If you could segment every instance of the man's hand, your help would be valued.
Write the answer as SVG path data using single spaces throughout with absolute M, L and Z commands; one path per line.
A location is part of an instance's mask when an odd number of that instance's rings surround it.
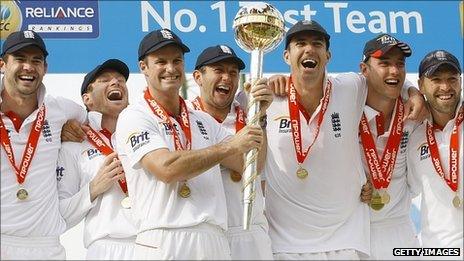
M 409 98 L 405 104 L 404 108 L 405 110 L 403 121 L 407 120 L 405 119 L 421 122 L 430 114 L 430 112 L 427 106 L 424 98 L 422 94 L 415 88 L 409 88 L 408 91 Z
M 360 198 L 361 202 L 368 204 L 370 203 L 372 196 L 373 190 L 372 185 L 369 179 L 362 187 L 361 194 L 360 193 Z
M 112 185 L 120 179 L 125 177 L 122 165 L 120 161 L 117 157 L 118 156 L 116 152 L 113 152 L 106 157 L 104 161 L 97 174 L 90 183 L 90 190 L 91 202 L 99 195 L 103 193 L 109 189 Z
M 288 77 L 283 75 L 274 75 L 269 78 L 269 80 L 268 85 L 272 92 L 277 96 L 286 96 L 288 92 L 287 87 L 287 85 Z
M 260 126 L 246 126 L 238 132 L 228 141 L 231 147 L 238 149 L 238 153 L 244 154 L 253 149 L 259 149 L 260 145 L 263 141 L 263 132 Z
M 76 120 L 72 119 L 73 120 L 69 120 L 63 125 L 61 133 L 61 141 L 81 142 L 84 141 L 86 135 L 80 123 Z
M 260 102 L 260 115 L 262 115 L 266 114 L 266 111 L 269 107 L 273 100 L 273 92 L 269 89 L 268 84 L 268 80 L 265 78 L 261 78 L 251 87 L 249 87 L 250 83 L 245 83 L 245 88 L 250 88 L 251 88 L 250 93 L 254 98 L 257 102 Z

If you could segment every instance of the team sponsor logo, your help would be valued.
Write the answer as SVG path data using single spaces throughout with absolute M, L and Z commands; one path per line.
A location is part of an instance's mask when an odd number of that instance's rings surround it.
M 102 155 L 100 151 L 98 149 L 94 148 L 90 148 L 88 149 L 83 151 L 82 154 L 83 155 L 89 159 L 90 160 L 98 156 Z
M 198 127 L 200 132 L 205 140 L 209 140 L 208 134 L 202 122 L 198 120 L 196 120 L 196 123 Z
M 47 121 L 49 120 L 45 120 L 43 124 L 42 130 L 42 134 L 46 141 L 47 142 L 49 143 L 52 142 L 52 134 L 49 122 Z
M 160 126 L 161 124 L 164 130 L 166 135 L 173 135 L 171 124 L 170 124 L 166 122 L 159 122 Z M 177 125 L 175 124 L 173 124 L 173 127 L 176 132 L 179 133 L 179 129 Z
M 281 116 L 274 118 L 273 122 L 274 121 L 277 122 L 279 126 L 279 133 L 290 133 L 291 131 L 291 121 L 289 115 L 284 115 L 286 116 Z
M 419 146 L 417 150 L 419 151 L 419 156 L 421 161 L 430 157 L 431 156 L 430 153 L 429 147 L 426 141 Z
M 61 166 L 57 166 L 56 169 L 56 178 L 58 182 L 61 181 L 62 177 L 63 177 L 65 168 Z
M 15 1 L 2 1 L 0 7 L 0 40 L 4 40 L 12 33 L 21 29 L 23 21 L 22 18 L 22 14 L 20 9 Z
M 331 117 L 332 129 L 334 133 L 334 137 L 336 138 L 340 138 L 342 136 L 341 133 L 341 125 L 340 114 L 337 112 L 335 112 L 331 114 Z
M 12 24 L 17 24 L 14 31 L 23 30 L 31 30 L 38 33 L 45 38 L 97 38 L 99 35 L 99 18 L 98 1 L 94 0 L 78 1 L 38 1 L 28 0 L 26 1 L 2 1 L 2 28 L 6 26 L 12 27 Z M 3 22 L 3 18 L 8 16 L 10 20 Z M 3 2 L 6 2 L 6 8 L 3 7 Z M 2 29 L 2 39 L 5 37 Z
M 140 132 L 137 132 L 130 134 L 126 142 L 126 144 L 130 144 L 134 152 L 143 146 L 149 143 L 150 137 L 149 139 L 148 133 L 149 135 L 148 131 L 144 131 Z

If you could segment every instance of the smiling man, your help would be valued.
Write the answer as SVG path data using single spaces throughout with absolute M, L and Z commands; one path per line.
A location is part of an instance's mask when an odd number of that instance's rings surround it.
M 47 71 L 47 57 L 48 53 L 44 42 L 40 35 L 32 31 L 19 31 L 11 34 L 3 43 L 0 61 L 0 69 L 4 75 L 0 88 L 0 124 L 1 146 L 0 150 L 1 172 L 1 259 L 47 259 L 65 259 L 65 251 L 59 242 L 59 237 L 65 230 L 66 224 L 59 212 L 59 205 L 57 193 L 57 185 L 54 173 L 61 143 L 60 136 L 63 124 L 71 118 L 83 122 L 86 116 L 85 110 L 80 106 L 69 100 L 46 95 L 46 89 L 42 82 L 43 78 Z
M 240 72 L 245 68 L 245 64 L 235 53 L 233 49 L 225 45 L 216 45 L 204 49 L 197 59 L 193 76 L 200 89 L 200 96 L 192 100 L 192 105 L 195 109 L 205 111 L 213 117 L 233 135 L 245 126 L 246 113 L 243 106 L 234 98 L 238 89 Z M 221 174 L 227 202 L 228 216 L 228 226 L 227 235 L 231 251 L 231 259 L 236 260 L 267 260 L 272 259 L 272 254 L 268 232 L 268 224 L 264 214 L 264 201 L 260 183 L 261 176 L 257 178 L 256 194 L 251 227 L 246 232 L 242 226 L 243 209 L 242 200 L 242 173 L 231 170 L 221 165 Z M 267 87 L 267 79 L 260 79 L 256 85 L 252 87 L 250 91 L 256 101 L 260 101 L 261 127 L 265 129 L 266 122 L 265 118 L 266 110 L 272 101 L 273 97 L 272 91 Z M 258 173 L 262 168 L 266 155 L 266 142 L 263 142 L 258 158 Z
M 114 149 L 116 123 L 120 113 L 128 104 L 128 93 L 126 82 L 129 76 L 129 70 L 125 63 L 116 59 L 110 59 L 99 65 L 86 75 L 82 84 L 81 91 L 82 99 L 88 110 L 89 125 L 83 127 L 88 139 L 81 143 L 71 142 L 64 142 L 59 157 L 57 171 L 60 205 L 60 210 L 67 223 L 68 229 L 78 223 L 85 217 L 84 236 L 84 245 L 87 249 L 87 259 L 120 260 L 132 259 L 136 229 L 131 215 L 126 183 L 122 166 Z
M 464 119 L 464 106 L 462 96 L 462 72 L 459 61 L 455 56 L 444 50 L 436 50 L 427 54 L 420 63 L 419 70 L 419 88 L 426 98 L 432 115 L 412 133 L 408 146 L 408 166 L 409 174 L 414 182 L 412 188 L 416 194 L 421 193 L 421 221 L 422 225 L 421 236 L 422 247 L 430 248 L 460 248 L 460 256 L 456 256 L 456 260 L 462 260 L 463 252 L 463 130 L 462 123 Z
M 243 169 L 243 153 L 255 148 L 260 148 L 263 139 L 261 127 L 246 126 L 233 137 L 210 116 L 204 112 L 188 108 L 185 101 L 179 95 L 179 90 L 184 81 L 184 54 L 190 50 L 178 36 L 168 29 L 159 29 L 151 32 L 142 39 L 139 46 L 139 67 L 145 78 L 148 86 L 135 104 L 131 104 L 122 112 L 117 124 L 117 135 L 118 149 L 126 174 L 135 218 L 140 224 L 137 234 L 134 259 L 182 259 L 186 260 L 199 259 L 230 259 L 230 251 L 225 234 L 227 227 L 227 208 L 219 164 L 238 172 Z

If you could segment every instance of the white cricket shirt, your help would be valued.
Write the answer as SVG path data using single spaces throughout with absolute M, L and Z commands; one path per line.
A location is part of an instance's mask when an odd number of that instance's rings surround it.
M 136 225 L 133 219 L 131 209 L 126 209 L 122 207 L 121 202 L 125 196 L 118 183 L 114 182 L 113 186 L 105 192 L 97 197 L 91 204 L 90 199 L 89 184 L 97 174 L 106 157 L 86 139 L 83 143 L 71 142 L 64 142 L 59 156 L 57 172 L 59 172 L 58 183 L 60 203 L 60 210 L 67 223 L 69 228 L 78 223 L 85 217 L 84 236 L 84 244 L 86 248 L 94 241 L 108 237 L 111 238 L 128 238 L 135 237 L 136 233 Z M 101 125 L 102 113 L 91 111 L 88 115 L 90 127 L 98 132 L 102 129 Z M 116 142 L 115 133 L 111 137 L 111 141 L 104 135 L 99 133 L 101 138 L 110 146 Z
M 268 125 L 267 129 L 268 145 L 267 163 L 265 169 L 266 182 L 265 207 L 269 223 L 273 252 L 304 253 L 323 252 L 344 249 L 353 249 L 369 254 L 369 213 L 368 206 L 360 201 L 361 186 L 367 181 L 363 168 L 358 140 L 358 127 L 366 99 L 367 91 L 364 77 L 355 73 L 339 74 L 337 78 L 328 77 L 334 86 L 319 135 L 302 166 L 310 173 L 306 179 L 297 178 L 296 173 L 298 165 L 291 130 L 287 97 L 275 98 L 268 111 Z M 308 124 L 300 111 L 303 150 L 306 150 L 314 138 L 317 120 L 321 107 L 320 103 Z

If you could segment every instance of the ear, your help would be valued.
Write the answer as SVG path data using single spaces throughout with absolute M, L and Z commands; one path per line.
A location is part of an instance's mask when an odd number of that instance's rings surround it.
M 5 70 L 5 62 L 2 57 L 1 59 L 0 57 L 0 74 L 4 74 Z
M 328 61 L 330 61 L 331 57 L 331 52 L 328 50 L 327 49 L 326 56 Z
M 193 73 L 193 77 L 198 86 L 201 87 L 202 85 L 202 74 L 199 70 L 195 70 Z
M 285 63 L 288 63 L 286 64 L 291 65 L 289 56 L 290 56 L 289 52 L 286 48 L 286 50 L 284 50 L 283 56 Z
M 139 66 L 140 72 L 146 76 L 147 76 L 146 72 L 147 68 L 147 65 L 144 60 L 140 60 L 142 61 L 139 61 Z
M 89 93 L 84 93 L 82 96 L 82 100 L 84 104 L 87 108 L 91 108 L 92 104 L 92 99 Z
M 367 64 L 363 62 L 361 62 L 359 66 L 360 66 L 360 70 L 361 74 L 365 77 L 367 77 Z
M 424 94 L 424 90 L 423 92 L 424 86 L 424 77 L 422 77 L 418 79 L 417 84 L 418 82 L 419 91 L 423 94 Z
M 48 70 L 48 64 L 45 60 L 44 62 L 44 74 L 46 74 Z

